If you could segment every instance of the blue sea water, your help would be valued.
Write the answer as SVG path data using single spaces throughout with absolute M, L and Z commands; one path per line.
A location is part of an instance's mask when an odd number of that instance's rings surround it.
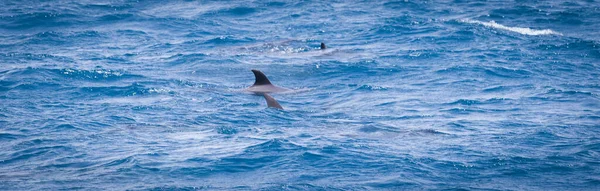
M 597 0 L 561 1 L 470 1 L 456 0 L 422 1 L 135 1 L 131 0 L 91 1 L 2 0 L 0 4 L 0 190 L 600 190 L 600 20 L 600 4 Z M 255 82 L 251 69 L 262 70 L 274 84 L 296 90 L 291 93 L 273 95 L 285 109 L 268 109 L 263 97 L 240 91 Z M 319 50 L 320 42 L 325 42 L 329 49 Z

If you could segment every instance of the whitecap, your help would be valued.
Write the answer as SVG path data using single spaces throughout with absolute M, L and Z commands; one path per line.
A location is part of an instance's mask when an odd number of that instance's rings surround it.
M 488 27 L 515 32 L 526 35 L 562 35 L 561 33 L 548 29 L 538 30 L 529 28 L 517 27 L 510 27 L 499 24 L 494 21 L 484 22 L 475 20 L 467 19 L 462 19 L 458 21 L 460 22 L 472 24 L 479 24 Z

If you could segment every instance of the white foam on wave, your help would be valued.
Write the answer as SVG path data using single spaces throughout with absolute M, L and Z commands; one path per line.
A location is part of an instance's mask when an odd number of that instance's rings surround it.
M 499 24 L 494 21 L 484 22 L 475 20 L 467 19 L 461 19 L 460 22 L 472 24 L 479 24 L 488 27 L 515 32 L 526 35 L 562 35 L 561 33 L 548 29 L 541 30 L 537 30 L 529 28 L 517 27 L 510 27 Z

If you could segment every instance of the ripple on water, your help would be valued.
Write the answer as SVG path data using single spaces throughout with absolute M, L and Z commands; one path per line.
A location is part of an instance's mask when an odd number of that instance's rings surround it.
M 9 22 L 1 27 L 5 29 L 16 30 L 24 30 L 33 28 L 48 27 L 64 27 L 72 25 L 75 23 L 78 23 L 81 15 L 65 13 L 39 12 L 33 12 L 31 13 L 19 14 L 8 17 L 4 17 L 2 18 Z
M 21 139 L 26 137 L 26 135 L 15 133 L 4 132 L 0 132 L 0 141 L 9 141 Z M 4 124 L 7 122 L 5 121 L 0 121 L 0 124 Z
M 41 146 L 35 145 L 35 146 L 13 152 L 9 156 L 0 162 L 6 165 L 12 165 L 22 163 L 35 164 L 58 157 L 57 155 L 70 154 L 74 153 L 74 149 L 71 147 L 57 145 L 55 146 Z

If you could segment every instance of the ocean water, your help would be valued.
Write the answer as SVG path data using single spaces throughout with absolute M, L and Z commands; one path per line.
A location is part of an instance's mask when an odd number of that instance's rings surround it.
M 600 4 L 597 0 L 563 1 L 467 1 L 459 0 L 421 1 L 170 1 L 2 0 L 0 4 L 0 190 L 600 190 L 600 20 Z M 291 93 L 272 95 L 285 109 L 268 108 L 263 97 L 240 91 L 255 82 L 251 69 L 262 70 L 276 85 L 296 90 Z M 329 49 L 319 50 L 320 42 L 326 43 Z

